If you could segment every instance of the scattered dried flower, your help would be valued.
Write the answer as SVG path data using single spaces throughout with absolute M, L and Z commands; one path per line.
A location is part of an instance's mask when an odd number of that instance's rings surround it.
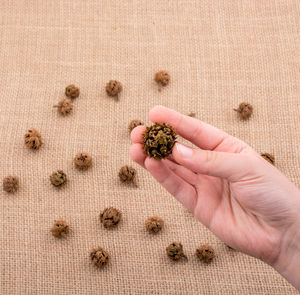
M 112 207 L 108 207 L 110 208 L 106 208 L 103 212 L 100 213 L 100 220 L 102 224 L 103 224 L 105 228 L 109 228 L 116 227 L 119 223 L 121 219 L 121 212 L 118 210 Z
M 272 154 L 268 153 L 261 153 L 261 156 L 267 161 L 273 165 L 275 165 L 275 158 Z
M 253 112 L 253 106 L 251 104 L 244 102 L 239 105 L 238 109 L 233 109 L 237 112 L 238 112 L 240 118 L 244 120 L 249 119 L 251 116 Z
M 81 170 L 85 170 L 89 168 L 92 164 L 92 159 L 90 155 L 86 153 L 78 153 L 75 157 L 73 161 L 74 161 L 75 167 Z
M 17 191 L 19 187 L 19 178 L 16 176 L 8 176 L 3 179 L 3 190 L 9 193 L 13 193 Z
M 58 170 L 54 172 L 50 175 L 50 180 L 51 184 L 55 186 L 56 187 L 60 187 L 64 185 L 67 181 L 67 177 L 65 173 L 61 170 Z
M 67 86 L 65 90 L 65 95 L 70 98 L 73 99 L 77 98 L 78 97 L 80 93 L 80 89 L 74 85 L 72 84 L 68 86 Z
M 54 107 L 56 107 L 58 112 L 62 115 L 65 116 L 71 113 L 73 108 L 73 104 L 71 99 L 67 98 L 65 99 L 61 99 L 56 106 L 55 104 Z
M 119 171 L 119 177 L 122 182 L 124 182 L 131 183 L 135 181 L 136 171 L 133 167 L 129 166 L 126 165 L 126 166 L 121 167 Z
M 99 268 L 101 268 L 109 262 L 110 258 L 109 253 L 106 251 L 101 247 L 97 247 L 97 248 L 92 249 L 90 253 L 90 258 L 92 262 L 95 265 Z
M 108 95 L 112 97 L 117 97 L 118 99 L 118 95 L 122 90 L 123 88 L 121 83 L 119 81 L 115 80 L 111 80 L 107 83 L 106 87 L 106 91 Z
M 129 125 L 128 128 L 130 133 L 135 127 L 142 125 L 144 124 L 139 120 L 132 120 Z
M 164 87 L 168 85 L 170 80 L 170 76 L 168 72 L 163 70 L 160 71 L 156 73 L 155 74 L 154 79 L 157 84 L 161 87 Z
M 40 148 L 42 144 L 42 140 L 41 135 L 36 129 L 31 129 L 27 131 L 24 136 L 24 141 L 26 146 L 31 149 L 36 149 L 36 150 Z
M 162 228 L 164 224 L 164 222 L 161 218 L 156 216 L 154 216 L 147 218 L 147 220 L 145 221 L 145 225 L 148 232 L 151 233 L 158 233 Z
M 53 225 L 51 229 L 51 232 L 53 236 L 57 238 L 61 238 L 65 236 L 69 233 L 69 227 L 66 221 L 59 219 L 61 220 L 55 220 Z
M 187 259 L 186 255 L 183 252 L 183 248 L 182 244 L 177 242 L 174 242 L 170 244 L 169 245 L 166 249 L 167 256 L 172 260 L 176 261 L 181 259 L 183 257 Z
M 195 255 L 202 261 L 206 263 L 210 263 L 213 259 L 215 257 L 215 253 L 214 249 L 210 246 L 206 244 L 202 245 L 196 249 Z

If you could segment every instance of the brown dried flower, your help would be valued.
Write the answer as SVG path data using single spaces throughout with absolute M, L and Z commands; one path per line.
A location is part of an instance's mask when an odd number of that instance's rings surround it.
M 196 113 L 194 112 L 190 112 L 188 115 L 188 116 L 193 117 L 197 116 L 196 115 Z
M 245 120 L 251 117 L 251 116 L 253 112 L 253 106 L 251 104 L 244 102 L 239 105 L 238 109 L 233 109 L 237 112 L 238 112 L 240 118 L 244 120 Z
M 121 167 L 119 173 L 119 177 L 122 182 L 128 182 L 126 183 L 134 182 L 136 174 L 136 171 L 133 167 L 129 166 L 126 165 L 126 166 Z
M 166 157 L 170 155 L 175 144 L 176 140 L 176 133 L 174 129 L 170 126 L 164 123 L 162 124 L 155 124 L 149 127 L 147 127 L 145 132 L 143 135 L 144 151 L 149 157 L 153 157 L 156 159 L 161 159 Z
M 17 191 L 19 187 L 19 178 L 16 176 L 8 176 L 3 179 L 3 190 L 9 193 L 13 193 Z
M 61 170 L 57 170 L 57 171 L 52 173 L 50 176 L 50 180 L 51 184 L 55 186 L 56 187 L 60 187 L 64 185 L 67 181 L 67 177 L 65 173 Z
M 72 100 L 67 98 L 68 99 L 61 99 L 56 106 L 55 104 L 54 107 L 56 107 L 58 112 L 62 115 L 65 116 L 71 113 L 72 109 L 73 109 L 73 105 Z
M 118 97 L 118 95 L 122 90 L 122 85 L 119 81 L 115 80 L 111 80 L 107 83 L 106 87 L 106 91 L 109 96 L 114 97 L 114 96 Z
M 145 225 L 148 232 L 151 233 L 158 233 L 162 228 L 164 224 L 164 222 L 161 218 L 156 216 L 154 216 L 147 218 L 147 220 L 145 221 Z
M 59 219 L 61 220 L 55 220 L 53 225 L 50 231 L 51 231 L 52 235 L 57 238 L 61 238 L 68 234 L 69 232 L 69 227 L 66 221 Z
M 116 227 L 119 223 L 121 219 L 121 212 L 118 210 L 112 207 L 108 207 L 110 208 L 106 208 L 103 212 L 100 213 L 100 220 L 102 224 L 103 224 L 105 228 L 109 228 Z
M 110 258 L 109 253 L 106 251 L 101 247 L 97 247 L 97 248 L 92 249 L 90 253 L 90 257 L 92 262 L 95 265 L 99 268 L 101 268 L 109 262 Z
M 164 86 L 163 87 L 168 85 L 170 80 L 170 76 L 168 72 L 163 70 L 160 71 L 156 73 L 155 74 L 154 79 L 156 83 L 160 86 Z
M 213 259 L 215 257 L 215 253 L 214 249 L 210 246 L 206 244 L 202 245 L 196 249 L 195 255 L 202 261 L 206 263 L 210 263 Z
M 273 165 L 275 165 L 275 158 L 272 154 L 268 153 L 261 153 L 261 156 L 267 161 Z
M 73 99 L 77 98 L 78 97 L 80 93 L 80 89 L 74 85 L 72 84 L 68 86 L 67 86 L 65 90 L 65 95 L 70 98 Z
M 176 261 L 181 259 L 183 257 L 187 259 L 186 255 L 183 252 L 183 248 L 182 244 L 177 242 L 174 242 L 170 244 L 169 245 L 166 249 L 167 256 L 172 260 Z
M 38 149 L 40 148 L 42 144 L 42 140 L 41 135 L 36 129 L 31 129 L 27 131 L 24 136 L 24 141 L 26 146 L 31 149 Z
M 92 164 L 92 159 L 90 155 L 86 153 L 79 153 L 74 157 L 74 161 L 73 159 L 76 168 L 83 170 L 85 170 L 89 168 Z
M 132 120 L 129 125 L 128 128 L 130 133 L 135 127 L 142 125 L 144 124 L 139 120 Z

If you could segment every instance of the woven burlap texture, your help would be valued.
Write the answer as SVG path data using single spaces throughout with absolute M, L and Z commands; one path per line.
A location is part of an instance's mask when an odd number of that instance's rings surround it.
M 153 180 L 149 174 L 130 160 L 129 154 L 130 140 L 127 127 L 131 119 L 139 119 L 149 124 L 148 111 L 154 105 L 161 104 L 185 113 L 195 112 L 197 117 L 243 139 L 259 152 L 272 152 L 276 158 L 276 165 L 299 187 L 300 155 L 300 116 L 300 4 L 298 0 L 214 0 L 154 1 L 46 0 L 11 0 L 0 2 L 0 148 L 2 156 L 0 163 L 0 178 L 10 174 L 20 176 L 20 189 L 14 196 L 0 191 L 1 217 L 0 236 L 1 294 L 62 294 L 297 294 L 295 290 L 270 267 L 255 259 L 230 250 Z M 74 102 L 74 113 L 67 117 L 61 117 L 53 107 L 64 95 L 64 87 L 71 83 L 80 86 L 81 94 Z M 100 224 L 98 214 L 108 205 L 122 210 L 123 220 L 116 230 L 107 230 Z M 111 255 L 111 262 L 105 269 L 99 270 L 89 263 L 89 249 L 102 245 Z M 133 165 L 138 171 L 138 188 L 121 184 L 118 178 L 118 169 L 125 164 Z M 172 241 L 181 242 L 190 260 L 175 263 L 167 259 L 164 248 Z M 24 132 L 31 127 L 41 132 L 45 143 L 39 151 L 28 150 L 23 143 Z M 218 256 L 211 265 L 203 265 L 194 255 L 195 249 L 203 242 L 213 245 Z M 51 236 L 50 229 L 54 220 L 64 218 L 70 225 L 71 232 L 67 239 L 58 240 Z M 155 237 L 144 230 L 144 221 L 150 215 L 158 215 L 165 220 L 165 229 Z M 72 160 L 77 152 L 86 152 L 92 155 L 94 162 L 93 168 L 82 172 L 73 167 Z M 254 115 L 248 122 L 241 122 L 233 110 L 241 101 L 250 101 L 254 107 Z M 68 174 L 69 183 L 59 191 L 50 185 L 49 174 L 61 168 Z M 118 102 L 105 94 L 105 83 L 111 79 L 120 80 L 124 87 Z M 168 70 L 171 76 L 171 83 L 159 93 L 153 79 L 154 72 L 163 69 Z

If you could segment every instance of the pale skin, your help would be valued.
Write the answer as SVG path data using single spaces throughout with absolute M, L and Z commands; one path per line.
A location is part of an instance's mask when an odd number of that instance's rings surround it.
M 145 126 L 138 126 L 131 132 L 132 145 L 130 151 L 131 158 L 150 172 L 153 177 L 170 193 L 199 219 L 203 224 L 228 245 L 247 254 L 260 259 L 273 267 L 300 291 L 300 191 L 291 181 L 272 165 L 265 160 L 246 143 L 212 126 L 194 118 L 189 117 L 162 106 L 157 106 L 149 111 L 150 121 L 157 123 L 166 123 L 174 127 L 178 134 L 196 146 L 195 148 L 177 142 L 170 157 L 161 161 L 147 157 L 143 151 L 142 135 L 145 131 Z

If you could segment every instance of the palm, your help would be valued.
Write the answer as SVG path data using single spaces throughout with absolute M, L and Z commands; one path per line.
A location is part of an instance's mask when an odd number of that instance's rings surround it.
M 227 244 L 246 253 L 259 258 L 265 257 L 266 253 L 271 254 L 270 261 L 276 256 L 275 250 L 279 249 L 280 239 L 280 232 L 267 225 L 262 226 L 261 221 L 247 208 L 247 204 L 240 204 L 238 196 L 235 192 L 239 192 L 243 191 L 247 194 L 247 187 L 239 183 L 231 185 L 228 181 L 210 176 L 198 175 L 200 184 L 195 186 L 198 196 L 195 208 L 193 212 L 196 217 L 222 240 Z M 270 246 L 271 235 L 273 240 Z M 266 245 L 269 245 L 269 249 L 266 249 Z
M 148 158 L 143 152 L 142 135 L 146 128 L 141 126 L 134 129 L 131 135 L 134 144 L 131 148 L 131 155 L 132 159 L 148 170 L 156 180 L 172 194 L 206 226 L 227 244 L 246 253 L 271 263 L 275 260 L 280 250 L 281 239 L 285 230 L 289 225 L 288 211 L 285 207 L 280 191 L 280 187 L 284 186 L 291 191 L 295 189 L 284 177 L 279 171 L 268 164 L 251 148 L 243 142 L 203 122 L 185 116 L 163 107 L 156 107 L 150 111 L 150 119 L 154 122 L 165 122 L 173 126 L 180 135 L 200 148 L 198 151 L 194 149 L 192 158 L 183 157 L 183 152 L 175 148 L 171 159 L 160 161 Z M 190 154 L 191 149 L 182 147 Z

